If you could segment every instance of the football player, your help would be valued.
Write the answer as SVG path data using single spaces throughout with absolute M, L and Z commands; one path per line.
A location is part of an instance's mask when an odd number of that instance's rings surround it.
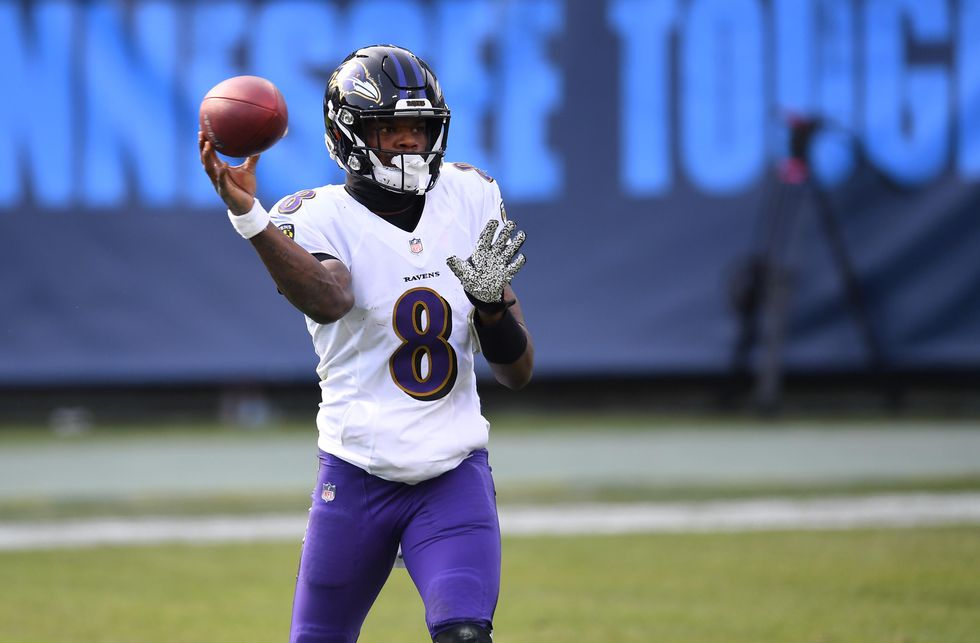
M 497 381 L 514 390 L 523 387 L 532 375 L 534 349 L 511 281 L 525 263 L 519 251 L 525 236 L 507 221 L 498 184 L 484 172 L 464 163 L 443 163 L 451 114 L 430 66 L 409 51 L 389 44 L 358 49 L 340 64 L 328 81 L 323 104 L 328 152 L 346 173 L 345 184 L 300 190 L 276 203 L 270 215 L 255 197 L 257 155 L 234 167 L 219 159 L 210 143 L 199 135 L 201 159 L 238 232 L 252 243 L 281 292 L 305 315 L 317 356 L 322 397 L 317 418 L 320 465 L 297 578 L 290 638 L 292 642 L 348 643 L 356 640 L 366 615 L 390 573 L 400 544 L 405 565 L 424 601 L 426 625 L 435 643 L 489 642 L 500 579 L 500 538 L 493 483 L 487 455 L 488 422 L 481 414 L 474 371 L 475 354 L 481 351 Z

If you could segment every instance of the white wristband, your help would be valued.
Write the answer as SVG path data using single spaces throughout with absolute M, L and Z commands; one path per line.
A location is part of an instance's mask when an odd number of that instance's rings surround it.
M 240 235 L 245 239 L 249 239 L 264 231 L 270 221 L 270 216 L 256 197 L 249 212 L 241 215 L 237 215 L 228 210 L 228 216 L 233 226 Z

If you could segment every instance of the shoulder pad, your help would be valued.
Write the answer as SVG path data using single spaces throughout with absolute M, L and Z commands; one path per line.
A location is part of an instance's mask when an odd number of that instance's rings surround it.
M 452 162 L 451 165 L 464 172 L 474 172 L 486 181 L 490 183 L 494 183 L 494 178 L 485 171 L 470 164 L 459 162 Z

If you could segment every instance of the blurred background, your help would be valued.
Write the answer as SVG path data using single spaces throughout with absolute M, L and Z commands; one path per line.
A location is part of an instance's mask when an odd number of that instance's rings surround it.
M 230 75 L 255 74 L 273 79 L 289 103 L 288 136 L 263 156 L 258 181 L 263 202 L 343 178 L 323 147 L 322 92 L 328 74 L 348 52 L 366 43 L 393 42 L 413 49 L 436 69 L 453 113 L 448 158 L 482 167 L 500 182 L 510 216 L 528 232 L 528 265 L 516 283 L 537 343 L 536 382 L 515 404 L 659 403 L 699 410 L 778 409 L 789 393 L 813 408 L 854 407 L 977 414 L 980 364 L 980 3 L 798 0 L 569 2 L 560 0 L 443 2 L 368 0 L 360 2 L 0 2 L 0 58 L 9 95 L 0 105 L 0 233 L 8 241 L 0 259 L 0 421 L 45 421 L 65 406 L 103 417 L 180 409 L 262 422 L 268 413 L 312 412 L 317 396 L 312 349 L 300 316 L 278 294 L 251 249 L 234 234 L 198 162 L 196 140 L 198 103 L 210 87 Z
M 512 641 L 974 640 L 977 629 L 980 483 L 980 0 L 324 0 L 320 1 L 0 0 L 0 239 L 0 608 L 0 640 L 14 642 L 282 640 L 316 459 L 314 417 L 319 395 L 314 353 L 302 316 L 280 296 L 251 248 L 234 232 L 198 161 L 198 107 L 207 90 L 226 77 L 251 73 L 274 81 L 290 106 L 289 132 L 259 163 L 259 196 L 267 207 L 288 193 L 343 180 L 323 145 L 322 93 L 329 73 L 355 48 L 376 42 L 408 46 L 435 68 L 452 111 L 447 160 L 471 163 L 498 179 L 509 214 L 528 234 L 526 267 L 514 282 L 537 346 L 535 380 L 519 394 L 502 390 L 481 370 L 481 398 L 493 426 L 491 450 L 505 539 L 505 587 L 498 619 Z M 404 623 L 422 624 L 408 576 L 395 574 L 363 640 L 405 640 Z M 194 542 L 195 548 L 130 548 L 45 552 L 36 549 L 160 542 Z M 730 530 L 882 528 L 906 530 L 734 536 Z M 650 532 L 726 532 L 677 539 Z M 259 539 L 261 546 L 202 545 Z M 213 514 L 234 515 L 239 522 L 215 524 Z

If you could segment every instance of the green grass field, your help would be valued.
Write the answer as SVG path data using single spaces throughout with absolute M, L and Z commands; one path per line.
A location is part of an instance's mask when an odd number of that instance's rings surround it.
M 980 640 L 980 525 L 956 527 L 834 531 L 572 537 L 504 537 L 504 576 L 494 640 L 506 643 L 632 642 L 681 643 L 965 643 Z M 0 551 L 0 643 L 262 643 L 286 641 L 299 547 L 299 543 L 137 546 L 41 551 Z M 6 456 L 8 493 L 0 495 L 0 523 L 112 516 L 243 514 L 278 512 L 301 514 L 308 507 L 306 443 L 313 440 L 309 425 L 251 433 L 213 425 L 104 427 L 68 438 L 28 427 L 0 429 L 0 461 Z M 82 453 L 112 454 L 100 446 L 120 447 L 125 457 L 94 462 L 125 463 L 138 475 L 142 469 L 126 458 L 145 456 L 135 447 L 164 435 L 185 446 L 190 456 L 197 450 L 256 445 L 260 451 L 286 442 L 300 445 L 301 483 L 237 493 L 206 487 L 189 494 L 131 490 L 123 481 L 109 493 L 77 493 L 74 476 L 54 492 L 38 493 L 14 474 L 30 449 L 59 448 L 41 452 L 71 464 Z M 764 497 L 806 497 L 916 491 L 951 492 L 980 490 L 980 470 L 973 468 L 891 477 L 752 480 L 701 483 L 535 480 L 497 486 L 500 505 L 597 501 L 666 501 Z M 732 440 L 739 439 L 740 422 L 705 422 L 605 415 L 576 417 L 509 416 L 494 424 L 503 434 L 563 436 L 612 428 L 647 432 L 730 427 Z M 405 570 L 395 570 L 363 629 L 362 643 L 427 642 L 421 602 Z M 816 427 L 822 431 L 929 432 L 934 425 L 868 421 Z M 21 471 L 43 482 L 52 472 Z M 974 424 L 960 424 L 948 425 L 972 434 Z M 975 440 L 949 454 L 969 453 Z
M 976 641 L 980 627 L 980 529 L 965 528 L 556 538 L 505 538 L 503 586 L 496 621 L 496 641 L 538 643 L 597 642 L 750 643 L 769 642 L 951 643 Z M 227 643 L 285 641 L 298 544 L 136 547 L 0 553 L 0 641 L 7 643 Z M 403 569 L 394 571 L 360 638 L 365 643 L 426 640 L 419 597 Z

